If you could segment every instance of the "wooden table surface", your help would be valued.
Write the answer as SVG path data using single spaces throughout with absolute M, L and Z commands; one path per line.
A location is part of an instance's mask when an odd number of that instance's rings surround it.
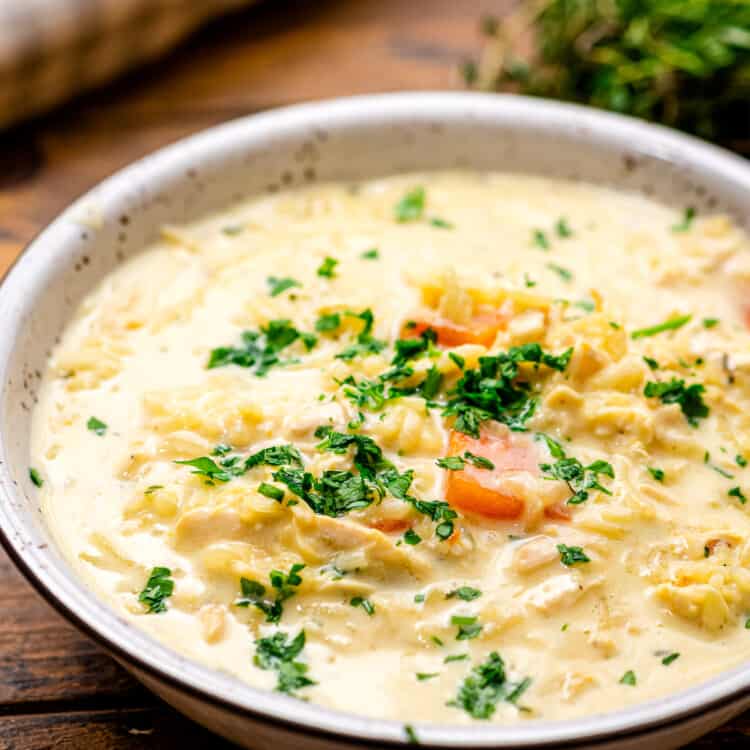
M 457 65 L 478 48 L 477 20 L 484 12 L 500 16 L 511 0 L 311 0 L 303 2 L 273 0 L 210 25 L 165 61 L 134 73 L 47 116 L 0 135 L 0 275 L 34 234 L 73 198 L 128 162 L 176 139 L 228 119 L 285 104 L 347 94 L 408 89 L 443 89 L 460 87 Z M 226 748 L 230 747 L 184 719 L 140 687 L 99 648 L 59 617 L 23 580 L 4 554 L 0 552 L 0 750 L 82 749 L 89 750 L 117 749 Z M 741 747 L 750 743 L 749 714 L 691 746 L 693 750 Z

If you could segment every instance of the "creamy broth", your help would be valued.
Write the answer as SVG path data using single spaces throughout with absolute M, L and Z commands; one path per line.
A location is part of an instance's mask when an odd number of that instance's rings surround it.
M 252 200 L 192 225 L 164 228 L 162 240 L 107 277 L 84 301 L 51 358 L 35 413 L 31 459 L 49 526 L 75 569 L 117 612 L 178 651 L 265 689 L 277 689 L 337 709 L 399 720 L 448 722 L 553 720 L 609 711 L 686 688 L 744 660 L 750 653 L 750 520 L 744 494 L 750 494 L 750 344 L 742 302 L 750 282 L 750 242 L 726 217 L 685 214 L 640 197 L 582 184 L 513 175 L 449 172 L 402 176 L 353 185 L 323 185 Z

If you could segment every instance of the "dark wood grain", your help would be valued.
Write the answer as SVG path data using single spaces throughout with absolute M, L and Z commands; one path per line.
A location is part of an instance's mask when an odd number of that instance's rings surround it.
M 123 165 L 167 143 L 221 121 L 275 106 L 306 100 L 360 93 L 406 89 L 458 88 L 457 64 L 477 50 L 477 19 L 486 12 L 502 16 L 513 0 L 318 0 L 294 1 L 270 0 L 262 6 L 211 25 L 168 58 L 46 116 L 0 135 L 0 274 L 36 232 L 77 195 Z M 0 750 L 37 750 L 60 747 L 69 750 L 208 748 L 221 750 L 229 746 L 203 732 L 152 697 L 94 644 L 80 635 L 33 592 L 0 551 Z M 750 742 L 750 716 L 746 716 L 693 745 L 693 750 L 736 749 Z

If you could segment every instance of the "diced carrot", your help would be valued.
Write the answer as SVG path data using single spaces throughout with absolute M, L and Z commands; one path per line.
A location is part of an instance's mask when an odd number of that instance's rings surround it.
M 453 347 L 465 344 L 480 344 L 488 347 L 494 342 L 497 332 L 507 325 L 507 317 L 497 310 L 488 308 L 476 314 L 469 325 L 462 325 L 441 317 L 436 317 L 429 321 L 418 321 L 413 327 L 405 327 L 401 335 L 406 338 L 417 338 L 426 330 L 430 328 L 436 332 L 438 345 Z
M 495 519 L 512 520 L 520 517 L 524 509 L 523 499 L 514 496 L 502 488 L 502 475 L 511 471 L 526 471 L 537 474 L 539 460 L 535 447 L 528 438 L 517 435 L 502 436 L 483 434 L 477 439 L 453 430 L 449 440 L 449 454 L 462 456 L 465 451 L 489 459 L 494 465 L 494 469 L 482 469 L 467 462 L 462 470 L 449 472 L 447 479 L 446 501 L 452 506 L 464 512 L 473 513 Z
M 404 519 L 386 519 L 388 518 L 371 522 L 369 526 L 384 533 L 400 533 L 405 531 L 411 526 L 410 522 Z

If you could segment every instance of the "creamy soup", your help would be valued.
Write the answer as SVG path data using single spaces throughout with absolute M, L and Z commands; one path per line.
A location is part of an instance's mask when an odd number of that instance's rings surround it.
M 360 714 L 410 721 L 509 723 L 601 713 L 668 694 L 703 681 L 750 656 L 750 344 L 744 305 L 750 285 L 750 242 L 728 218 L 671 209 L 644 198 L 588 185 L 514 175 L 447 172 L 402 176 L 358 184 L 322 185 L 254 199 L 192 225 L 165 227 L 160 241 L 108 276 L 84 301 L 52 356 L 35 413 L 30 466 L 54 537 L 81 576 L 117 612 L 181 653 L 257 686 Z

